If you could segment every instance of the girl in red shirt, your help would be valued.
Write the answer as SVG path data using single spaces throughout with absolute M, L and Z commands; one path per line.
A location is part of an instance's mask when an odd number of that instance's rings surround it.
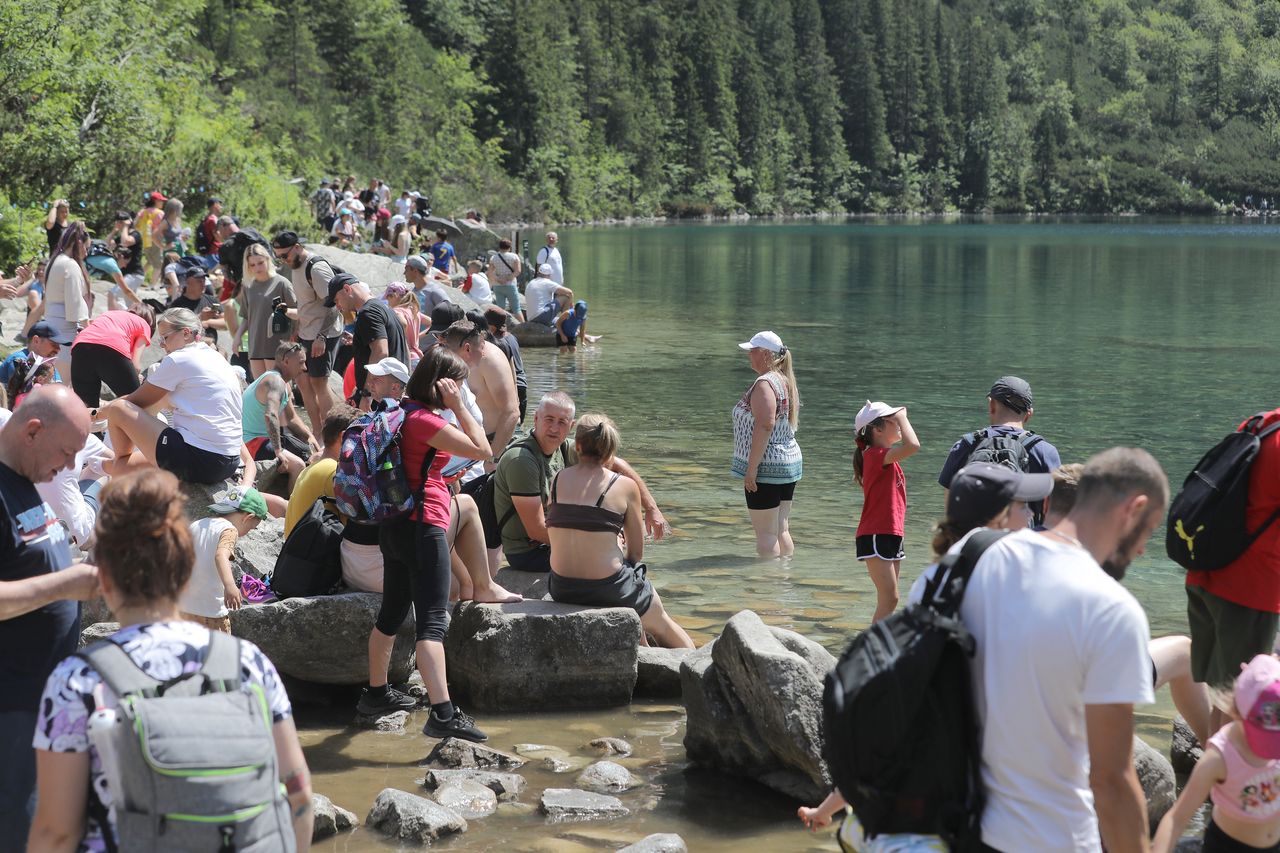
M 864 498 L 860 521 L 856 531 L 856 558 L 864 562 L 878 594 L 872 624 L 892 614 L 898 603 L 898 583 L 900 562 L 905 555 L 902 548 L 905 522 L 906 498 L 905 476 L 899 462 L 917 452 L 920 445 L 904 407 L 892 407 L 885 403 L 868 401 L 855 418 L 856 445 L 853 457 L 854 480 L 862 486 Z

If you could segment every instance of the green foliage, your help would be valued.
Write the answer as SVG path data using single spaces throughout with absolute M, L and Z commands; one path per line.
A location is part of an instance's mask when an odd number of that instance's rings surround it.
M 377 175 L 395 187 L 417 187 L 445 214 L 478 207 L 494 219 L 571 219 L 666 213 L 1007 210 L 1018 211 L 1203 210 L 1214 200 L 1280 193 L 1280 2 L 1276 0 L 507 0 L 366 0 L 358 6 L 301 0 L 7 0 L 0 6 L 0 258 L 8 262 L 39 241 L 40 204 L 63 195 L 96 227 L 155 187 L 185 199 L 191 218 L 216 191 L 242 219 L 264 229 L 313 227 L 305 200 L 319 175 Z

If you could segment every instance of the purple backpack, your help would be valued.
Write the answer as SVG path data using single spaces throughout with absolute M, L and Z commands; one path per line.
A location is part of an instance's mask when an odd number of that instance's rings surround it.
M 335 503 L 339 512 L 356 523 L 375 524 L 409 515 L 416 505 L 415 496 L 411 491 L 405 474 L 400 444 L 401 434 L 407 411 L 397 406 L 382 411 L 366 413 L 354 421 L 344 432 L 334 480 Z M 424 486 L 436 448 L 430 448 L 425 456 L 422 468 Z

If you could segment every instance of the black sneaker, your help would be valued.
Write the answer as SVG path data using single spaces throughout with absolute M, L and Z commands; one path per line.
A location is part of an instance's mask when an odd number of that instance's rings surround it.
M 367 687 L 363 689 L 357 705 L 357 710 L 360 715 L 373 716 L 388 714 L 400 711 L 412 711 L 417 705 L 417 699 L 389 686 L 384 697 L 375 697 L 371 695 Z
M 430 714 L 423 730 L 424 734 L 430 737 L 439 738 L 455 737 L 474 742 L 482 742 L 487 740 L 488 736 L 476 727 L 474 719 L 455 706 L 453 716 L 447 721 L 441 720 L 433 709 Z

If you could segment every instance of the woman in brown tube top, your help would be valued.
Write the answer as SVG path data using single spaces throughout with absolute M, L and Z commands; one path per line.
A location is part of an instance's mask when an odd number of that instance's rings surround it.
M 605 468 L 618 449 L 619 437 L 615 424 L 604 415 L 588 414 L 579 419 L 574 437 L 579 463 L 561 470 L 552 481 L 546 519 L 551 548 L 551 572 L 547 583 L 552 597 L 556 602 L 603 607 L 630 607 L 639 614 L 644 631 L 664 647 L 695 647 L 688 634 L 668 615 L 647 576 L 643 562 L 644 530 L 639 491 L 634 482 Z

